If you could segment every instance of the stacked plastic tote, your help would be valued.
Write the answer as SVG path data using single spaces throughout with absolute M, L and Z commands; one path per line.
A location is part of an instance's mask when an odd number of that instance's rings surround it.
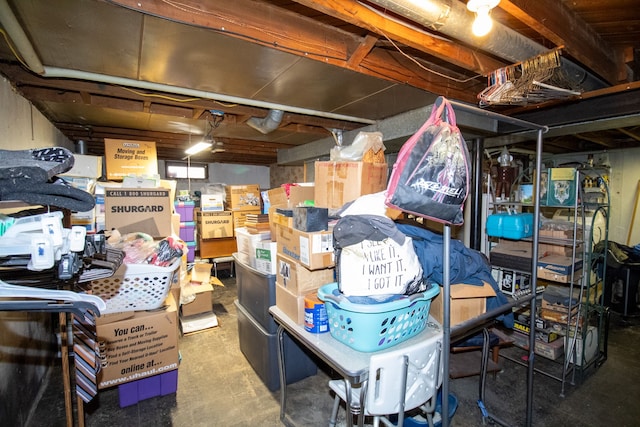
M 193 262 L 195 258 L 196 240 L 195 232 L 196 226 L 194 218 L 194 211 L 195 203 L 192 201 L 176 201 L 174 204 L 176 213 L 180 214 L 180 224 L 179 237 L 186 243 L 188 251 L 187 254 L 187 262 Z

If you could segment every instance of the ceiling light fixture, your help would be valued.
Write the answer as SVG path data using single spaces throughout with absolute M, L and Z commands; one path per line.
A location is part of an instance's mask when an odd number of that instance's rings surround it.
M 475 13 L 476 17 L 473 23 L 472 28 L 473 34 L 479 37 L 485 36 L 492 29 L 493 22 L 490 16 L 490 11 L 499 4 L 500 0 L 469 0 L 467 4 L 468 10 Z
M 197 143 L 186 150 L 185 151 L 186 154 L 190 156 L 198 153 L 211 147 L 213 143 L 209 142 L 202 141 Z

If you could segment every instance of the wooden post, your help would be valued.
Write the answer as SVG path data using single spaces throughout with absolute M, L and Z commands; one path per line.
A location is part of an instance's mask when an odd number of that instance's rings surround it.
M 634 199 L 633 210 L 629 227 L 626 244 L 628 246 L 630 246 L 631 242 L 632 234 L 635 221 L 638 207 L 638 204 L 640 200 L 640 179 L 638 182 L 636 191 Z

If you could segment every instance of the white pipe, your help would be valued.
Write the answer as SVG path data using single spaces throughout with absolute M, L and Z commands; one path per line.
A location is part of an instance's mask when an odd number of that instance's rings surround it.
M 216 100 L 221 102 L 239 104 L 270 109 L 283 110 L 288 112 L 321 117 L 345 121 L 367 124 L 375 124 L 376 120 L 373 120 L 350 116 L 273 103 L 257 100 L 243 98 L 194 89 L 126 78 L 76 70 L 45 66 L 43 76 L 48 77 L 65 78 L 78 79 L 124 86 L 135 87 L 141 89 L 159 91 L 193 97 Z
M 30 41 L 22 28 L 18 22 L 13 12 L 5 0 L 0 0 L 0 22 L 5 29 L 8 35 L 25 62 L 32 71 L 38 74 L 44 74 L 44 68 Z

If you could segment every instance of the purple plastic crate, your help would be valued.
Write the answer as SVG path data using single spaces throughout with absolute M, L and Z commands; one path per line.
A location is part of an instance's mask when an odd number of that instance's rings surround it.
M 120 407 L 122 408 L 136 404 L 140 401 L 159 396 L 163 396 L 177 392 L 178 374 L 178 369 L 127 383 L 118 386 L 119 400 Z
M 177 213 L 180 215 L 180 222 L 190 222 L 194 221 L 194 211 L 195 203 L 191 201 L 192 202 L 178 202 L 174 203 L 175 211 Z
M 192 262 L 195 260 L 195 256 L 196 242 L 187 242 L 187 262 Z
M 186 242 L 196 241 L 195 240 L 195 223 L 193 222 L 181 222 L 180 225 L 179 235 L 182 240 Z

